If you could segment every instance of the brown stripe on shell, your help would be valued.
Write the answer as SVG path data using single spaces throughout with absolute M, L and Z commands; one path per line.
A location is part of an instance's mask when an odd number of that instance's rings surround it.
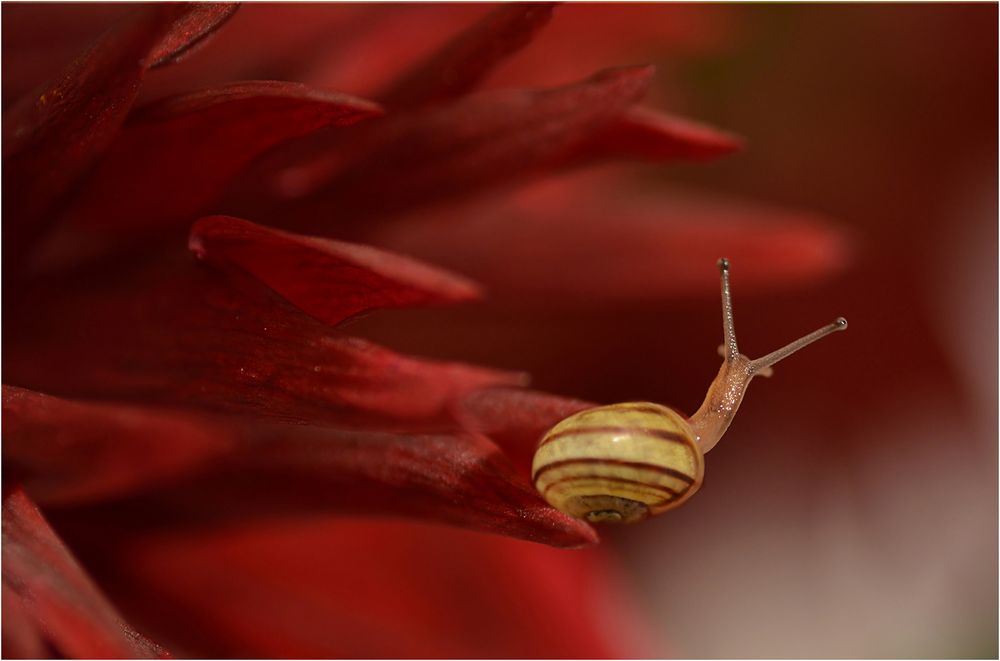
M 666 497 L 668 501 L 674 499 L 683 493 L 662 485 L 643 482 L 612 476 L 604 476 L 596 475 L 580 476 L 578 475 L 561 478 L 547 485 L 543 492 L 543 496 L 549 492 L 553 487 L 569 482 L 580 480 L 598 480 L 637 486 L 660 492 Z
M 666 417 L 665 411 L 671 411 L 673 410 L 654 404 L 634 403 L 623 403 L 621 404 L 614 405 L 614 408 L 643 413 L 653 414 Z
M 582 458 L 562 460 L 547 464 L 539 468 L 531 477 L 536 486 L 540 476 L 549 470 L 575 464 L 593 464 L 612 465 L 652 471 L 679 479 L 693 485 L 695 479 L 687 474 L 672 468 L 641 462 L 635 462 L 604 458 L 589 458 Z
M 692 442 L 683 435 L 665 430 L 653 429 L 642 427 L 598 427 L 576 427 L 560 431 L 545 437 L 538 446 L 541 447 L 554 440 L 578 434 L 613 434 L 634 435 L 651 437 L 672 442 L 676 442 L 691 446 Z

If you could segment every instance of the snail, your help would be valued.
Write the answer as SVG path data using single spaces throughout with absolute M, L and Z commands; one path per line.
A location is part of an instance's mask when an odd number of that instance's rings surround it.
M 632 523 L 680 506 L 700 488 L 704 473 L 704 454 L 714 447 L 728 428 L 753 377 L 771 375 L 774 364 L 816 340 L 848 327 L 844 317 L 754 361 L 739 352 L 735 335 L 729 276 L 729 261 L 724 258 L 718 261 L 721 283 L 724 344 L 718 349 L 724 360 L 700 408 L 688 420 L 667 406 L 646 402 L 629 402 L 584 409 L 560 421 L 542 436 L 533 459 L 532 478 L 537 490 L 549 504 L 568 515 L 594 522 Z

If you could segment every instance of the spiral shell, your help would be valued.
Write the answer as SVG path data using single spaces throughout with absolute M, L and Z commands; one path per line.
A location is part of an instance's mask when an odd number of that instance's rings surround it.
M 672 409 L 654 403 L 630 402 L 592 408 L 577 413 L 558 423 L 543 436 L 533 460 L 532 477 L 536 488 L 552 506 L 572 516 L 593 522 L 606 521 L 631 523 L 676 507 L 694 494 L 701 484 L 704 471 L 703 455 L 686 420 Z

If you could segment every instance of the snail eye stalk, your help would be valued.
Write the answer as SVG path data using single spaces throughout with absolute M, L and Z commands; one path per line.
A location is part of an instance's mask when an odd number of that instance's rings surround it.
M 665 406 L 646 402 L 631 402 L 593 408 L 576 413 L 557 424 L 543 436 L 533 460 L 532 477 L 537 489 L 550 504 L 569 515 L 595 522 L 635 522 L 678 506 L 694 494 L 702 483 L 704 472 L 704 454 L 714 447 L 728 428 L 753 377 L 770 375 L 772 365 L 819 339 L 848 326 L 843 317 L 754 361 L 739 352 L 735 331 L 728 259 L 718 261 L 721 284 L 723 326 L 722 365 L 698 411 L 689 420 Z

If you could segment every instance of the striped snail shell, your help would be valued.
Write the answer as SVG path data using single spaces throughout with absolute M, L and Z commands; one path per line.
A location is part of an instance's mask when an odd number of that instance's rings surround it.
M 532 473 L 536 488 L 554 507 L 572 516 L 595 522 L 633 522 L 678 506 L 697 491 L 702 481 L 704 470 L 703 453 L 695 441 L 694 434 L 682 416 L 667 407 L 648 402 L 632 402 L 592 408 L 577 413 L 560 422 L 544 435 L 533 460 Z
M 724 361 L 699 410 L 688 420 L 668 407 L 646 402 L 631 402 L 591 408 L 568 416 L 543 435 L 533 459 L 532 476 L 536 489 L 555 508 L 567 514 L 593 522 L 632 523 L 677 507 L 691 497 L 703 483 L 705 454 L 716 445 L 729 426 L 753 377 L 771 375 L 773 364 L 830 333 L 846 329 L 847 321 L 841 318 L 754 361 L 739 352 L 734 329 L 728 260 L 722 258 L 718 263 L 721 281 L 724 343 L 721 348 Z

